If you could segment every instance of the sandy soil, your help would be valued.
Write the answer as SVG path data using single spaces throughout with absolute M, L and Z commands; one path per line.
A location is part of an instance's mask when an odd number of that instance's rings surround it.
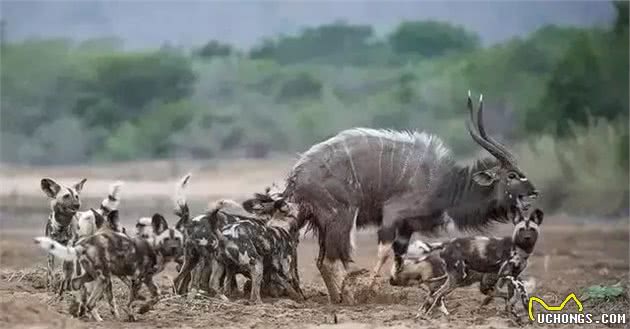
M 136 322 L 121 322 L 112 318 L 105 302 L 100 309 L 105 321 L 99 324 L 87 319 L 73 319 L 68 314 L 67 301 L 55 302 L 44 289 L 44 255 L 32 242 L 33 237 L 41 234 L 46 214 L 46 202 L 38 188 L 40 175 L 34 174 L 32 169 L 14 169 L 3 171 L 2 184 L 6 192 L 5 180 L 9 182 L 15 197 L 36 199 L 42 206 L 26 207 L 9 203 L 5 192 L 0 217 L 2 228 L 0 239 L 0 328 L 286 328 L 464 328 L 495 328 L 516 327 L 503 312 L 503 302 L 496 301 L 481 309 L 477 306 L 483 298 L 475 286 L 455 291 L 447 300 L 450 316 L 435 314 L 431 320 L 415 319 L 417 309 L 425 297 L 424 291 L 413 287 L 393 287 L 386 283 L 389 264 L 383 272 L 380 284 L 372 294 L 367 289 L 367 278 L 360 278 L 356 287 L 357 304 L 352 306 L 333 306 L 328 304 L 325 288 L 314 263 L 317 253 L 316 241 L 308 235 L 299 246 L 300 272 L 308 301 L 298 303 L 284 299 L 264 299 L 264 305 L 248 305 L 243 298 L 225 302 L 201 296 L 175 296 L 170 291 L 170 282 L 176 273 L 172 266 L 158 277 L 163 297 L 155 309 L 139 317 Z M 543 223 L 541 238 L 525 275 L 536 278 L 537 285 L 534 294 L 553 304 L 558 304 L 570 291 L 580 295 L 583 288 L 595 284 L 612 284 L 620 282 L 627 288 L 629 279 L 628 270 L 629 236 L 627 220 L 614 224 L 578 224 L 565 216 L 548 216 Z M 260 164 L 255 172 L 245 167 L 238 169 L 240 174 L 227 177 L 218 174 L 228 169 L 221 167 L 199 170 L 195 177 L 203 177 L 211 188 L 193 181 L 195 200 L 199 205 L 211 195 L 245 196 L 281 178 L 288 162 Z M 136 178 L 127 172 L 114 178 L 128 178 L 126 194 L 130 202 L 121 205 L 122 209 L 136 207 L 135 200 L 150 199 L 154 192 L 167 199 L 176 175 L 165 175 L 164 181 L 155 182 L 154 177 Z M 46 176 L 59 177 L 65 182 L 86 174 L 92 184 L 85 187 L 95 197 L 106 190 L 109 172 L 93 170 L 95 179 L 76 168 L 72 170 L 57 169 L 46 172 Z M 356 267 L 372 268 L 376 251 L 376 237 L 372 231 L 359 233 L 355 257 Z M 143 208 L 128 210 L 125 224 L 129 229 L 136 214 L 152 210 Z M 605 306 L 610 309 L 630 315 L 627 301 Z M 116 296 L 121 304 L 126 300 L 126 289 L 115 279 Z M 602 308 L 586 300 L 584 312 L 597 312 Z M 510 226 L 505 224 L 492 233 L 498 235 L 509 234 Z M 168 211 L 171 207 L 159 204 L 160 211 Z

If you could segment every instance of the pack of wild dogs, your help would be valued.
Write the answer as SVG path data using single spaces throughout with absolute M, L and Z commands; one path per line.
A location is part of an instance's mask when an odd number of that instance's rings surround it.
M 114 182 L 99 207 L 81 211 L 80 195 L 87 179 L 69 187 L 48 177 L 41 180 L 41 188 L 52 201 L 44 237 L 35 238 L 35 243 L 48 252 L 47 287 L 61 299 L 67 291 L 73 293 L 69 312 L 76 317 L 90 316 L 97 321 L 103 320 L 97 310 L 98 302 L 105 298 L 115 318 L 134 320 L 136 315 L 148 312 L 159 302 L 161 294 L 154 278 L 172 261 L 179 273 L 173 282 L 175 293 L 186 295 L 192 285 L 222 299 L 240 297 L 236 276 L 241 275 L 248 279 L 242 289 L 252 303 L 262 303 L 262 297 L 288 297 L 300 302 L 307 298 L 301 289 L 297 250 L 302 229 L 314 231 L 319 243 L 317 265 L 332 303 L 355 303 L 349 277 L 357 227 L 378 226 L 378 252 L 370 284 L 372 290 L 384 264 L 393 253 L 394 259 L 388 283 L 394 286 L 418 286 L 428 289 L 428 295 L 417 316 L 430 317 L 435 307 L 448 316 L 447 297 L 454 289 L 479 283 L 480 292 L 486 296 L 480 307 L 497 298 L 504 299 L 507 314 L 520 321 L 526 308 L 531 288 L 522 275 L 538 239 L 543 212 L 530 206 L 539 193 L 520 168 L 509 150 L 486 133 L 483 123 L 483 104 L 481 96 L 476 116 L 469 93 L 467 127 L 471 138 L 491 155 L 467 165 L 456 162 L 450 151 L 437 136 L 425 133 L 357 128 L 349 129 L 313 146 L 301 155 L 288 176 L 284 190 L 273 191 L 269 188 L 240 203 L 227 199 L 220 200 L 203 210 L 192 214 L 186 199 L 186 189 L 192 179 L 189 173 L 176 183 L 174 219 L 171 223 L 159 213 L 137 219 L 135 230 L 128 231 L 121 225 L 119 211 L 123 182 Z M 410 244 L 412 233 L 437 234 L 451 229 L 482 231 L 493 223 L 513 222 L 513 234 L 500 238 L 477 235 L 430 243 L 418 240 Z M 124 310 L 126 317 L 121 317 L 113 291 L 112 277 L 116 277 L 129 288 Z M 54 276 L 55 258 L 61 259 L 63 271 L 60 279 Z M 145 298 L 140 291 L 144 285 L 151 296 Z

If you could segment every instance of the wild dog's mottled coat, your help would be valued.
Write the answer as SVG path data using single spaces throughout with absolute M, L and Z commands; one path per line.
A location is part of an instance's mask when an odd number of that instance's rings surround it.
M 115 315 L 119 317 L 111 290 L 112 285 L 111 276 L 117 276 L 130 287 L 128 306 L 128 315 L 132 316 L 130 309 L 137 296 L 140 287 L 145 283 L 151 294 L 152 299 L 140 308 L 141 314 L 147 311 L 158 301 L 159 291 L 153 280 L 153 276 L 164 268 L 165 263 L 173 259 L 174 246 L 182 243 L 177 241 L 178 233 L 166 227 L 164 231 L 152 240 L 138 237 L 132 238 L 124 234 L 108 230 L 100 231 L 93 235 L 79 240 L 74 247 L 64 246 L 46 237 L 35 238 L 35 242 L 48 252 L 67 261 L 78 261 L 84 272 L 81 276 L 72 280 L 71 288 L 80 289 L 89 283 L 95 281 L 89 297 L 75 315 L 79 315 L 86 311 L 91 313 L 103 294 L 105 294 Z M 162 217 L 157 215 L 153 217 L 155 225 L 161 225 Z M 113 211 L 108 216 L 117 216 L 117 212 Z M 101 216 L 95 212 L 95 216 Z
M 83 179 L 79 182 L 70 187 L 64 186 L 49 178 L 43 178 L 40 183 L 42 191 L 51 199 L 50 205 L 51 209 L 45 228 L 45 236 L 63 245 L 68 245 L 74 242 L 77 237 L 77 220 L 76 215 L 81 205 L 80 194 L 87 179 Z M 47 290 L 54 290 L 54 277 L 53 273 L 55 264 L 53 255 L 49 255 L 47 261 Z M 60 283 L 59 291 L 63 290 L 63 286 L 66 282 L 65 278 L 71 277 L 72 273 L 72 263 L 63 262 L 64 279 Z
M 225 226 L 220 231 L 211 223 L 219 242 L 215 252 L 216 262 L 213 266 L 212 281 L 212 286 L 216 288 L 219 284 L 217 280 L 224 269 L 227 278 L 231 278 L 237 273 L 245 275 L 251 279 L 250 301 L 257 303 L 261 302 L 260 290 L 264 279 L 269 280 L 280 287 L 295 299 L 303 299 L 299 283 L 299 277 L 295 277 L 297 263 L 296 252 L 298 240 L 298 226 L 295 219 L 294 214 L 288 214 L 289 209 L 283 200 L 274 201 L 276 211 L 274 217 L 267 223 L 258 219 L 241 220 Z
M 522 295 L 525 288 L 519 277 L 527 264 L 527 260 L 535 245 L 538 235 L 538 227 L 541 223 L 544 215 L 541 210 L 535 209 L 526 220 L 520 213 L 514 220 L 515 225 L 512 237 L 496 238 L 490 238 L 481 236 L 458 238 L 442 244 L 423 244 L 428 248 L 421 248 L 415 251 L 416 255 L 409 257 L 403 257 L 397 256 L 390 280 L 391 285 L 407 285 L 416 280 L 427 285 L 431 293 L 430 298 L 421 309 L 426 313 L 430 312 L 436 303 L 440 303 L 441 312 L 447 313 L 444 303 L 444 297 L 455 288 L 470 285 L 476 282 L 480 282 L 480 291 L 487 296 L 483 303 L 485 305 L 496 297 L 511 299 L 516 291 L 520 296 L 522 301 L 528 299 Z M 496 291 L 497 283 L 502 284 L 504 277 L 508 284 L 508 295 Z M 507 303 L 508 310 L 512 313 L 512 305 Z

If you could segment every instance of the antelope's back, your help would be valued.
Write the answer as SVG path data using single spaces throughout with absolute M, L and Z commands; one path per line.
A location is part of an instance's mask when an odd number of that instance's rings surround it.
M 444 165 L 451 162 L 450 152 L 438 137 L 425 133 L 357 128 L 346 130 L 327 140 L 313 146 L 303 154 L 293 168 L 287 182 L 287 195 L 297 202 L 308 201 L 318 207 L 360 206 L 365 207 L 383 202 L 394 196 L 408 193 L 425 194 Z

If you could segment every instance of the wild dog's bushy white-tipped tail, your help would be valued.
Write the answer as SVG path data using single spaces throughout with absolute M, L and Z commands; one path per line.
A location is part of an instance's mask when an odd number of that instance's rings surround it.
M 78 257 L 78 252 L 76 248 L 72 247 L 68 247 L 61 244 L 48 237 L 38 237 L 33 240 L 41 248 L 54 256 L 66 261 L 75 261 Z
M 175 206 L 177 209 L 181 209 L 183 207 L 187 204 L 186 195 L 186 191 L 188 184 L 189 181 L 191 177 L 191 173 L 187 173 L 180 181 L 179 180 L 175 187 L 175 192 L 174 196 Z
M 118 209 L 120 202 L 120 193 L 121 189 L 124 184 L 122 181 L 116 181 L 109 186 L 109 191 L 107 197 L 103 199 L 101 204 L 101 208 L 107 211 L 119 210 Z

